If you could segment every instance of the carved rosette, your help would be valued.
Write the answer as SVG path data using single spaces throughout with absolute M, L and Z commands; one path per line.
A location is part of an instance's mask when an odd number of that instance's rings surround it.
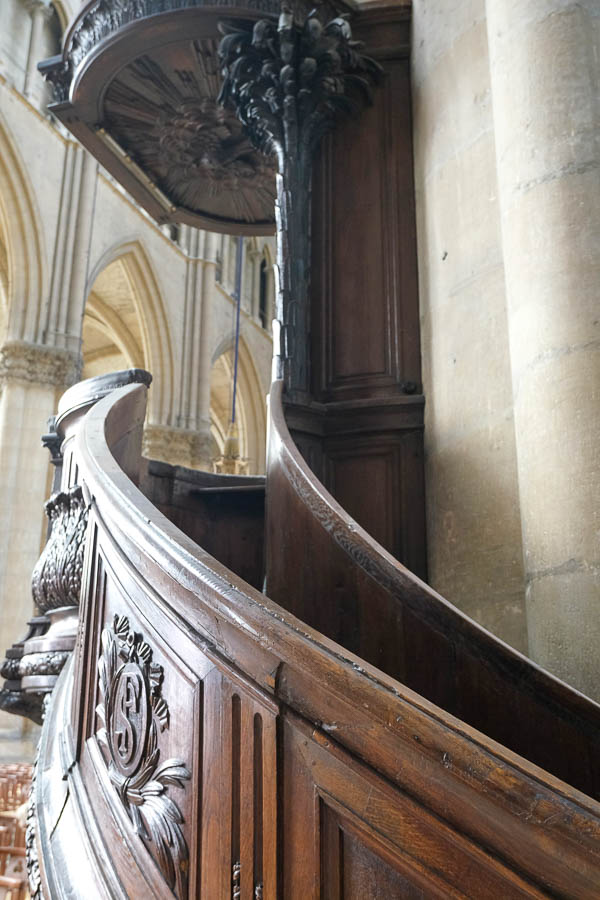
M 51 525 L 51 535 L 34 569 L 32 577 L 32 597 L 41 613 L 60 608 L 79 605 L 85 539 L 88 517 L 88 508 L 84 501 L 81 486 L 74 486 L 68 490 L 56 493 L 45 503 L 45 509 Z
M 332 129 L 338 116 L 355 111 L 358 101 L 371 101 L 371 87 L 381 72 L 379 65 L 360 52 L 361 44 L 352 40 L 350 26 L 344 17 L 337 17 L 324 26 L 314 10 L 301 25 L 296 22 L 291 8 L 284 6 L 278 22 L 260 19 L 251 29 L 227 24 L 220 25 L 224 35 L 219 49 L 223 78 L 219 101 L 236 111 L 255 147 L 266 154 L 276 154 L 278 165 L 276 217 L 278 237 L 279 290 L 277 300 L 279 335 L 275 334 L 276 376 L 284 379 L 289 396 L 306 397 L 309 388 L 308 323 L 310 258 L 309 225 L 311 171 L 312 155 L 323 135 Z
M 128 618 L 115 615 L 113 623 L 102 631 L 102 653 L 98 665 L 100 690 L 103 700 L 96 711 L 103 725 L 96 735 L 107 751 L 109 776 L 138 834 L 153 847 L 157 861 L 170 888 L 181 898 L 187 897 L 188 849 L 181 828 L 183 817 L 178 807 L 167 793 L 169 785 L 182 787 L 191 774 L 181 760 L 169 759 L 161 763 L 157 735 L 168 727 L 169 717 L 168 706 L 160 694 L 164 674 L 162 666 L 152 662 L 152 649 L 130 629 Z

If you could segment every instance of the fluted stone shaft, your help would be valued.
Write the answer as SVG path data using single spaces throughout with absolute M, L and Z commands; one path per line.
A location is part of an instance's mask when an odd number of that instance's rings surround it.
M 29 98 L 34 90 L 34 83 L 37 73 L 37 64 L 40 60 L 41 50 L 41 41 L 44 24 L 52 15 L 54 10 L 49 0 L 27 0 L 26 6 L 30 13 L 32 22 L 23 94 Z
M 600 539 L 600 31 L 599 0 L 527 0 L 487 0 L 487 16 L 498 179 L 506 285 L 519 487 L 523 533 L 529 649 L 532 658 L 586 693 L 600 698 Z

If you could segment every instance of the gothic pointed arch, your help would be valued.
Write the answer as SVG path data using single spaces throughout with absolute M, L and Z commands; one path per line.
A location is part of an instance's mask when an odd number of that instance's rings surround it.
M 56 12 L 60 25 L 63 35 L 66 31 L 69 23 L 74 16 L 78 5 L 74 0 L 52 0 L 52 5 Z
M 8 314 L 8 297 L 7 293 L 8 287 L 8 262 L 6 240 L 2 231 L 0 229 L 0 347 L 5 340 Z
M 5 261 L 5 328 L 4 339 L 44 343 L 41 313 L 45 267 L 44 245 L 39 228 L 40 217 L 35 204 L 33 188 L 17 149 L 11 139 L 2 114 L 0 114 L 0 240 L 3 244 Z
M 173 353 L 162 293 L 149 256 L 140 240 L 133 238 L 118 243 L 105 252 L 92 269 L 88 282 L 86 313 L 91 319 L 95 318 L 97 330 L 110 332 L 114 344 L 128 365 L 147 369 L 153 373 L 153 387 L 149 398 L 148 423 L 169 425 L 173 401 Z M 108 298 L 100 297 L 96 286 L 111 267 L 119 267 L 121 302 L 128 308 L 126 317 L 118 307 L 119 297 L 114 294 Z
M 236 398 L 236 421 L 239 432 L 239 446 L 240 456 L 248 461 L 248 474 L 259 474 L 264 472 L 266 446 L 266 401 L 259 377 L 250 350 L 242 336 L 239 342 Z M 234 348 L 232 338 L 227 338 L 218 345 L 213 357 L 213 363 L 211 375 L 211 400 L 210 405 L 211 431 L 214 452 L 223 452 L 231 415 L 234 369 Z

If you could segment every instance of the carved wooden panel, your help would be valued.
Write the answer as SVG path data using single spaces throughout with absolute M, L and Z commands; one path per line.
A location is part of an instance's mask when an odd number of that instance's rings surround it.
M 344 509 L 360 523 L 370 535 L 417 575 L 424 578 L 425 572 L 424 510 L 422 501 L 424 494 L 422 432 L 388 432 L 377 436 L 358 436 L 349 441 L 346 436 L 337 440 L 331 439 L 325 442 L 326 466 L 326 485 Z
M 85 683 L 83 710 L 75 698 L 73 726 L 82 733 L 79 740 L 82 770 L 103 813 L 102 827 L 110 846 L 111 836 L 123 844 L 116 865 L 118 875 L 127 890 L 139 889 L 140 869 L 149 886 L 149 896 L 175 896 L 182 900 L 196 895 L 198 841 L 197 822 L 201 775 L 202 708 L 202 680 L 212 668 L 212 663 L 182 637 L 179 655 L 173 655 L 166 641 L 170 623 L 164 612 L 152 611 L 152 595 L 135 576 L 107 535 L 95 542 L 87 585 Z
M 276 705 L 235 673 L 219 666 L 208 677 L 206 687 L 206 723 L 203 755 L 205 778 L 203 786 L 202 825 L 202 896 L 240 898 L 244 900 L 277 900 L 277 794 Z
M 206 653 L 177 630 L 150 587 L 139 578 L 95 516 L 85 577 L 80 646 L 76 659 L 77 677 L 84 687 L 73 696 L 72 721 L 82 769 L 92 798 L 102 812 L 102 828 L 112 853 L 112 840 L 122 843 L 115 855 L 116 874 L 132 897 L 139 891 L 141 877 L 150 896 L 183 898 L 201 896 L 277 899 L 277 799 L 276 704 L 212 653 Z
M 468 896 L 482 899 L 537 897 L 545 896 L 518 874 L 466 837 L 454 831 L 407 795 L 351 757 L 336 744 L 336 723 L 326 724 L 327 732 L 309 727 L 300 719 L 289 714 L 283 725 L 283 836 L 285 865 L 283 875 L 285 900 L 305 900 L 318 897 L 327 900 L 380 900 L 384 898 L 456 898 Z
M 377 541 L 419 577 L 426 578 L 426 558 L 423 457 L 422 397 L 403 397 L 398 400 L 384 403 L 357 401 L 345 404 L 315 404 L 309 407 L 286 406 L 286 416 L 294 441 L 310 468 L 345 510 Z
M 410 91 L 408 61 L 402 58 L 383 61 L 385 75 L 372 104 L 358 117 L 340 123 L 335 132 L 324 142 L 313 178 L 312 358 L 314 395 L 322 400 L 336 400 L 403 392 L 417 392 L 420 388 L 420 355 L 410 114 Z

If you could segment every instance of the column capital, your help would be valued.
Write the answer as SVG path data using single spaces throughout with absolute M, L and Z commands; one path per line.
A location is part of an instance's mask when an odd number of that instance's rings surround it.
M 171 426 L 157 425 L 145 426 L 143 437 L 142 454 L 147 458 L 189 468 L 210 468 L 210 434 Z
M 37 14 L 41 14 L 45 19 L 49 20 L 52 16 L 55 10 L 49 0 L 25 0 L 24 4 L 25 7 L 32 17 Z
M 352 113 L 358 99 L 371 99 L 371 86 L 382 70 L 377 63 L 360 52 L 361 43 L 353 41 L 350 26 L 345 18 L 337 17 L 323 25 L 315 10 L 300 24 L 291 9 L 284 4 L 278 22 L 260 19 L 252 28 L 243 29 L 236 25 L 221 25 L 225 35 L 220 44 L 219 53 L 224 78 L 219 100 L 224 106 L 235 110 L 253 144 L 266 154 L 276 153 L 281 173 L 286 160 L 311 155 L 324 134 L 331 129 L 340 113 Z
M 67 350 L 20 341 L 12 341 L 4 344 L 0 349 L 0 386 L 10 383 L 38 384 L 46 386 L 67 387 L 79 381 L 81 369 L 81 356 Z
M 265 19 L 257 21 L 251 28 L 225 24 L 219 50 L 223 80 L 219 101 L 224 107 L 234 109 L 253 145 L 265 155 L 276 155 L 278 168 L 276 214 L 278 241 L 279 278 L 276 316 L 280 326 L 274 334 L 274 376 L 284 380 L 289 400 L 306 401 L 310 390 L 309 313 L 308 279 L 310 266 L 309 212 L 312 157 L 322 137 L 333 128 L 340 115 L 354 112 L 361 100 L 371 100 L 371 88 L 382 70 L 377 63 L 360 52 L 361 44 L 352 40 L 351 28 L 345 18 L 337 17 L 324 25 L 314 11 L 300 24 L 284 1 L 278 22 Z

